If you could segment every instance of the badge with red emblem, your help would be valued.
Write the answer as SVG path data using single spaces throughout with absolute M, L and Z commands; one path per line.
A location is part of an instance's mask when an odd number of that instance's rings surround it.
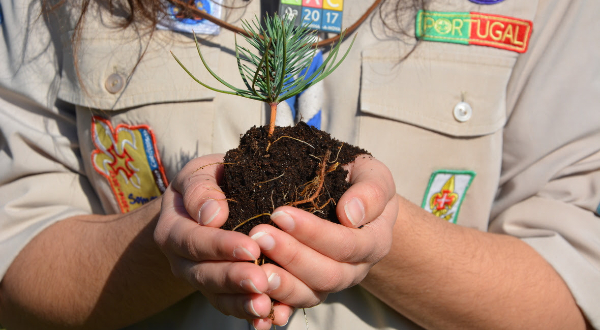
M 466 194 L 475 175 L 475 173 L 471 171 L 440 170 L 433 173 L 430 179 L 422 204 L 422 208 L 436 216 L 452 223 L 456 223 L 461 206 Z
M 91 159 L 94 169 L 108 181 L 119 209 L 123 213 L 131 211 L 145 204 L 161 195 L 168 185 L 167 179 L 156 146 L 156 141 L 152 130 L 146 125 L 130 125 L 120 124 L 115 127 L 106 119 L 94 115 L 91 128 L 92 140 L 96 148 L 92 153 Z

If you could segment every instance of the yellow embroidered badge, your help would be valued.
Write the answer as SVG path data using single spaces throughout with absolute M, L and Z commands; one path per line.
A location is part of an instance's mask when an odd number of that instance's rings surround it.
M 124 213 L 134 210 L 161 195 L 165 190 L 168 184 L 158 152 L 154 135 L 150 128 L 146 125 L 138 125 L 134 126 L 121 124 L 113 128 L 109 120 L 93 115 L 91 133 L 93 142 L 96 148 L 92 153 L 91 158 L 94 169 L 108 180 L 120 209 Z
M 461 205 L 465 197 L 467 191 L 475 175 L 473 171 L 463 171 L 441 170 L 433 173 L 424 197 L 422 208 L 438 217 L 446 220 L 452 223 L 456 223 Z

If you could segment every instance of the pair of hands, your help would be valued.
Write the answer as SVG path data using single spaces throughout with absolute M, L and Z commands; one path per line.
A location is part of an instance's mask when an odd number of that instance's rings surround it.
M 332 223 L 307 212 L 288 206 L 278 207 L 270 217 L 279 228 L 263 224 L 252 229 L 248 236 L 241 233 L 220 229 L 228 217 L 227 202 L 218 185 L 223 173 L 223 155 L 210 155 L 193 159 L 182 169 L 163 195 L 160 217 L 154 234 L 156 242 L 169 260 L 174 274 L 186 280 L 206 297 L 216 309 L 225 314 L 249 320 L 256 329 L 269 329 L 272 324 L 285 325 L 295 308 L 308 308 L 323 302 L 329 293 L 343 290 L 362 281 L 372 266 L 384 257 L 391 248 L 392 230 L 398 211 L 398 204 L 392 175 L 384 164 L 368 156 L 360 156 L 347 167 L 352 185 L 337 204 L 337 215 L 342 225 Z M 249 262 L 257 259 L 262 253 L 280 265 L 267 264 L 259 265 Z M 278 301 L 272 306 L 272 300 Z

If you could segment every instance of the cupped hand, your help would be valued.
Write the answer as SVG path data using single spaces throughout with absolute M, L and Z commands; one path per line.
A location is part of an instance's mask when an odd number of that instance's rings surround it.
M 250 237 L 257 242 L 264 254 L 279 265 L 267 264 L 262 265 L 271 285 L 268 295 L 272 298 L 287 305 L 297 307 L 310 307 L 323 302 L 328 294 L 348 288 L 361 282 L 372 266 L 384 257 L 390 251 L 392 240 L 392 231 L 398 211 L 398 205 L 393 178 L 386 166 L 369 156 L 361 156 L 348 166 L 349 180 L 352 185 L 339 201 L 336 210 L 341 224 L 335 224 L 302 210 L 288 206 L 277 208 L 270 218 L 279 228 L 268 225 L 260 225 L 252 229 Z
M 251 262 L 260 256 L 260 246 L 245 234 L 220 229 L 228 217 L 227 200 L 218 185 L 223 173 L 223 155 L 210 155 L 197 158 L 191 161 L 181 170 L 163 195 L 160 215 L 154 234 L 155 241 L 168 259 L 175 276 L 184 279 L 207 298 L 215 308 L 225 314 L 249 320 L 259 329 L 268 329 L 272 324 L 281 325 L 286 323 L 292 311 L 291 307 L 284 305 L 275 306 L 271 318 L 267 318 L 272 310 L 272 301 L 266 293 L 269 289 L 268 276 L 261 267 Z

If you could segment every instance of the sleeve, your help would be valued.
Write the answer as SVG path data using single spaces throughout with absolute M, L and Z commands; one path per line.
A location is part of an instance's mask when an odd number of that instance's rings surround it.
M 61 79 L 60 66 L 61 60 L 60 27 L 66 25 L 65 20 L 55 15 L 39 15 L 42 11 L 41 4 L 34 1 L 17 2 L 0 0 L 0 6 L 5 14 L 0 26 L 0 103 L 0 281 L 19 252 L 38 234 L 57 221 L 76 215 L 103 212 L 93 189 L 85 176 L 79 151 L 74 107 L 66 103 L 57 103 L 57 93 Z
M 23 248 L 41 231 L 58 221 L 76 215 L 102 212 L 95 194 L 83 172 L 78 146 L 74 112 L 67 110 L 49 110 L 20 95 L 0 89 L 0 177 L 0 256 L 0 279 L 3 277 L 12 262 Z
M 582 172 L 563 174 L 549 182 L 534 195 L 510 207 L 496 217 L 491 228 L 493 231 L 519 237 L 533 248 L 552 265 L 569 287 L 577 303 L 595 329 L 600 329 L 600 217 L 593 211 L 592 206 L 597 206 L 600 201 L 600 152 L 572 167 L 581 167 Z
M 600 97 L 599 71 L 600 39 L 584 37 L 590 33 L 600 33 L 600 28 L 593 13 L 600 11 L 600 3 L 573 0 L 539 6 L 535 21 L 530 50 L 517 61 L 509 86 L 507 103 L 511 112 L 504 133 L 503 159 L 499 190 L 492 213 L 490 231 L 517 236 L 527 243 L 549 262 L 566 283 L 580 308 L 594 328 L 600 329 L 600 218 L 598 211 L 600 200 Z

